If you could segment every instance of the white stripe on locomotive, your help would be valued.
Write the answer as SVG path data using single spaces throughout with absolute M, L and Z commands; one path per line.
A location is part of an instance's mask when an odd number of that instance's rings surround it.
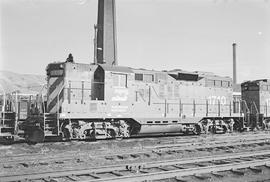
M 61 90 L 63 87 L 64 82 L 63 78 L 60 79 L 62 79 L 60 83 L 57 85 L 55 87 L 51 93 L 47 93 L 49 94 L 48 97 L 48 101 L 47 105 L 48 107 L 48 111 L 49 113 L 53 113 L 57 112 L 57 101 L 51 109 L 49 107 L 51 103 L 52 103 L 55 98 L 56 100 L 59 93 L 60 95 Z M 49 92 L 52 88 L 51 88 L 54 83 L 60 78 L 58 77 L 54 77 L 49 79 L 49 90 L 48 88 Z M 63 101 L 63 98 L 59 98 L 59 108 Z

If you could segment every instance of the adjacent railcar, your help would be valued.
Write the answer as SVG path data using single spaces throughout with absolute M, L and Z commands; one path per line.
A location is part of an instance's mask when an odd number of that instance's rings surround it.
M 17 129 L 16 114 L 14 110 L 12 101 L 11 100 L 11 95 L 6 95 L 6 94 L 0 96 L 0 109 L 1 107 L 0 116 L 0 142 L 6 142 L 14 139 L 14 135 L 16 134 Z
M 6 142 L 8 141 L 12 141 L 19 135 L 21 135 L 20 129 L 17 127 L 21 124 L 19 123 L 26 121 L 26 120 L 30 115 L 31 109 L 31 105 L 37 110 L 41 109 L 39 105 L 36 103 L 43 103 L 39 101 L 38 100 L 38 96 L 31 94 L 25 94 L 13 92 L 15 93 L 0 95 L 0 109 L 1 107 L 0 116 L 0 141 Z
M 242 96 L 242 100 L 246 103 L 250 117 L 250 121 L 257 121 L 252 123 L 251 122 L 253 128 L 258 127 L 260 127 L 265 128 L 265 127 L 269 128 L 270 114 L 270 80 L 265 79 L 261 79 L 261 80 L 248 81 L 241 84 Z
M 63 139 L 89 139 L 127 137 L 140 135 L 178 133 L 197 133 L 212 131 L 217 132 L 220 130 L 224 132 L 229 129 L 233 130 L 231 123 L 237 122 L 239 126 L 243 123 L 243 113 L 239 110 L 234 109 L 235 106 L 240 108 L 240 104 L 236 105 L 233 101 L 232 94 L 232 82 L 231 78 L 218 76 L 210 73 L 200 72 L 188 72 L 180 70 L 164 71 L 156 71 L 117 66 L 83 64 L 71 62 L 61 62 L 48 64 L 47 71 L 48 88 L 47 97 L 47 113 L 44 114 L 44 118 L 39 127 L 43 130 L 45 137 L 59 137 Z

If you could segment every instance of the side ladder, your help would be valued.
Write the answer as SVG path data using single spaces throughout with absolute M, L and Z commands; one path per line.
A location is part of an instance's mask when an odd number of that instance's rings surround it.
M 53 137 L 53 136 L 55 137 L 59 136 L 59 129 L 58 122 L 57 113 L 44 113 L 44 126 L 43 128 L 45 137 Z
M 6 139 L 13 139 L 13 138 L 17 131 L 16 114 L 15 112 L 3 111 L 5 112 L 1 112 L 0 125 L 0 135 L 1 139 L 2 137 Z

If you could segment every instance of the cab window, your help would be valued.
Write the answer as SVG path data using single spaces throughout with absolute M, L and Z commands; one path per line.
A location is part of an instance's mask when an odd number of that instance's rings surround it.
M 124 74 L 113 73 L 112 76 L 113 82 L 113 86 L 116 87 L 120 87 L 124 88 L 122 87 L 126 88 L 127 86 L 127 76 L 128 75 Z

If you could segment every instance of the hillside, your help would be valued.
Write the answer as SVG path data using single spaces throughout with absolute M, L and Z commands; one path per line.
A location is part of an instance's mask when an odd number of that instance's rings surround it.
M 16 73 L 8 71 L 0 71 L 0 85 L 2 86 L 6 93 L 15 92 L 13 91 L 18 91 L 21 93 L 32 94 L 39 93 L 42 89 L 43 85 L 46 84 L 46 79 L 45 81 L 46 76 L 41 75 L 21 74 Z M 0 87 L 1 91 L 0 91 L 2 94 L 2 89 Z

